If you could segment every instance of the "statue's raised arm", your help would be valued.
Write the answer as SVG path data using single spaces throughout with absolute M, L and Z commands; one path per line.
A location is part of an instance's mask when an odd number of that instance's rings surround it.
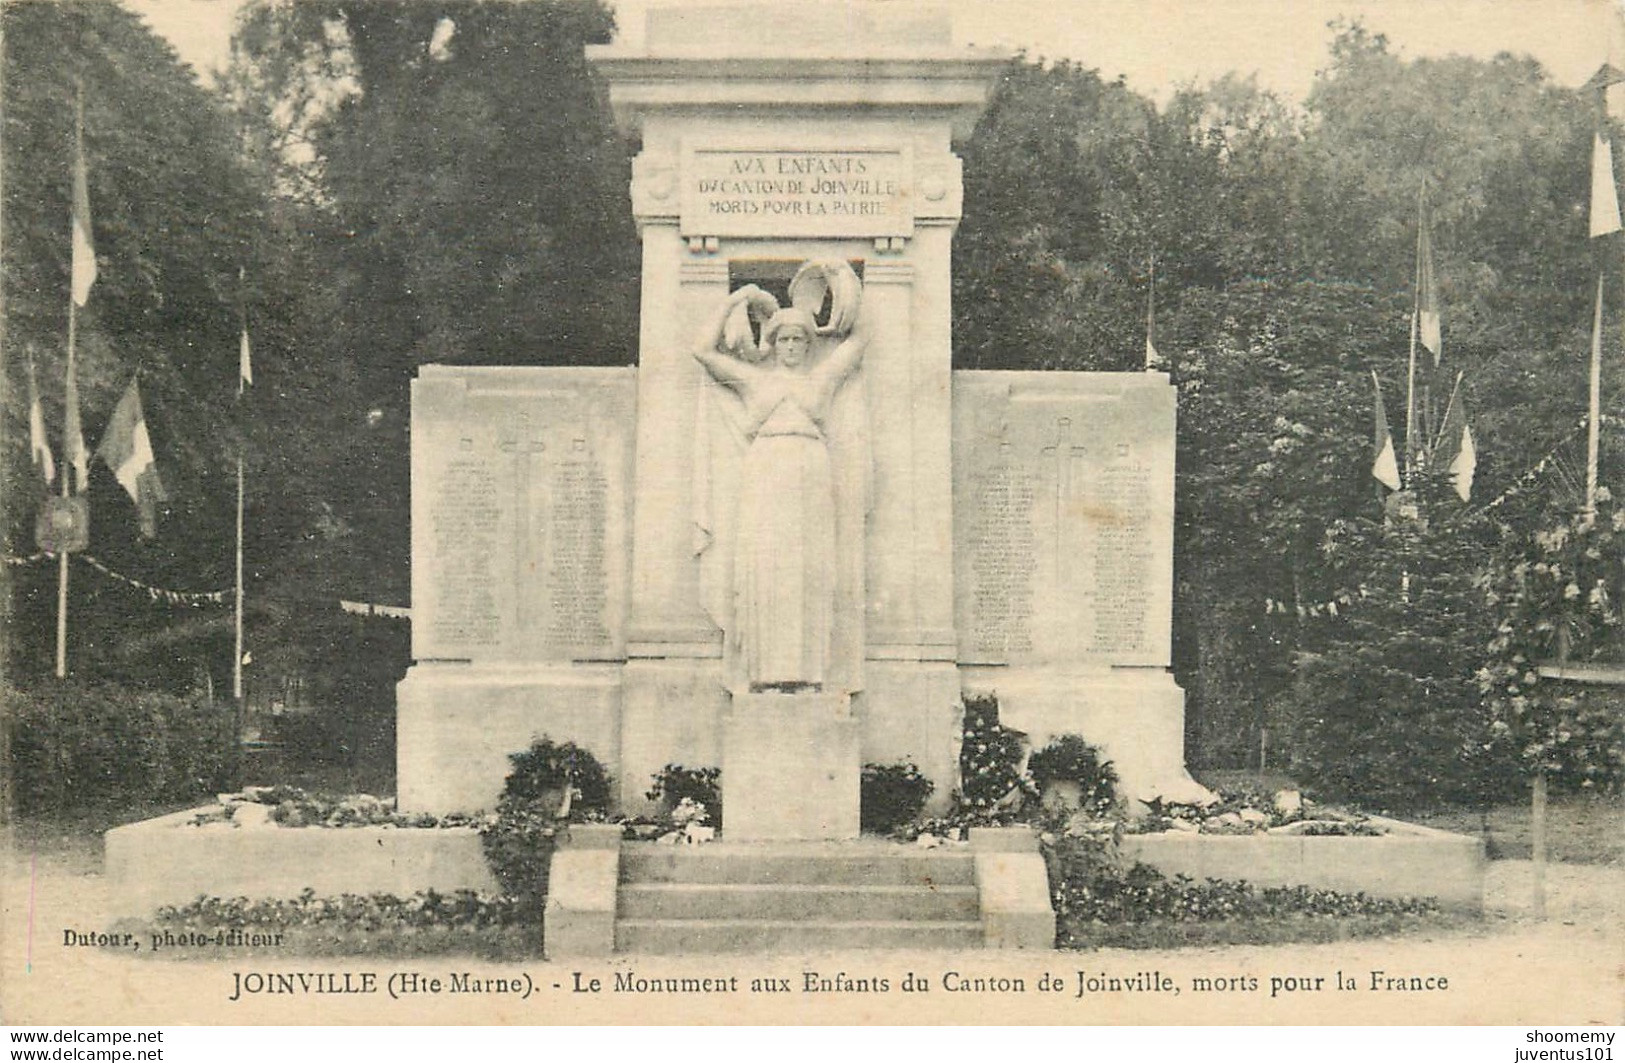
M 756 353 L 755 344 L 750 331 L 749 317 L 750 313 L 769 314 L 777 310 L 777 301 L 753 283 L 735 290 L 726 297 L 707 321 L 694 346 L 693 355 L 718 382 L 740 391 L 746 386 L 755 368 L 738 356 L 746 351 Z
M 815 373 L 824 389 L 832 396 L 841 385 L 860 365 L 871 338 L 873 330 L 873 317 L 860 311 L 852 329 L 823 362 L 816 367 Z

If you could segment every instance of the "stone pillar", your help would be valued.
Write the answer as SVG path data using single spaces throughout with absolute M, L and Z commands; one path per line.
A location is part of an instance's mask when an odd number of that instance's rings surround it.
M 728 841 L 841 840 L 856 838 L 859 832 L 859 733 L 846 695 L 815 693 L 763 693 L 735 695 L 723 721 L 724 835 Z
M 690 354 L 700 315 L 698 309 L 719 300 L 727 291 L 727 263 L 717 258 L 691 258 L 673 223 L 645 222 L 638 392 L 632 595 L 628 657 L 714 657 L 716 629 L 701 609 L 694 561 L 691 513 L 696 397 L 701 371 Z

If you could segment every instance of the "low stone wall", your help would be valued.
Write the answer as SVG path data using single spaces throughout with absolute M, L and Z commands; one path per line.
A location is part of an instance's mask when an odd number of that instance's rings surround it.
M 1243 880 L 1261 886 L 1301 885 L 1380 897 L 1435 897 L 1444 908 L 1482 911 L 1486 857 L 1481 839 L 1375 817 L 1371 821 L 1389 832 L 1379 836 L 1288 836 L 1265 834 L 1238 836 L 1171 832 L 1124 836 L 1121 847 L 1125 856 L 1153 866 L 1167 874 L 1183 874 L 1199 882 L 1206 879 Z
M 357 828 L 190 826 L 199 808 L 123 826 L 106 833 L 105 870 L 112 918 L 147 917 L 160 906 L 186 904 L 201 895 L 222 897 L 293 898 L 309 887 L 321 896 L 382 893 L 405 896 L 427 888 L 447 893 L 464 888 L 495 893 L 498 887 L 486 864 L 476 829 L 467 827 L 437 828 L 361 827 Z

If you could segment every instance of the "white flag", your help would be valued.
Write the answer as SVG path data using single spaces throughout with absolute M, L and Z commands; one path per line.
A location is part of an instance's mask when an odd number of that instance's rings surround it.
M 1615 180 L 1610 142 L 1599 133 L 1594 138 L 1590 211 L 1590 236 L 1594 238 L 1622 230 L 1622 224 Z
M 249 386 L 253 383 L 250 353 L 250 342 L 248 333 L 245 325 L 242 329 L 240 337 L 240 365 L 239 396 Z

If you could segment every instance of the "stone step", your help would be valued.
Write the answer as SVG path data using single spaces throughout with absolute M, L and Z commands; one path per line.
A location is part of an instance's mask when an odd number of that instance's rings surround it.
M 978 949 L 983 947 L 983 930 L 979 922 L 882 920 L 856 922 L 808 920 L 694 920 L 630 919 L 616 921 L 616 951 L 649 954 L 815 951 L 857 949 Z
M 979 895 L 975 885 L 940 886 L 744 883 L 623 883 L 619 891 L 618 918 L 640 920 L 704 919 L 789 921 L 796 920 L 973 921 L 979 919 Z
M 622 883 L 765 884 L 907 886 L 974 886 L 976 867 L 969 851 L 919 851 L 887 843 L 852 845 L 786 847 L 718 844 L 682 847 L 630 844 L 622 846 L 621 877 Z

